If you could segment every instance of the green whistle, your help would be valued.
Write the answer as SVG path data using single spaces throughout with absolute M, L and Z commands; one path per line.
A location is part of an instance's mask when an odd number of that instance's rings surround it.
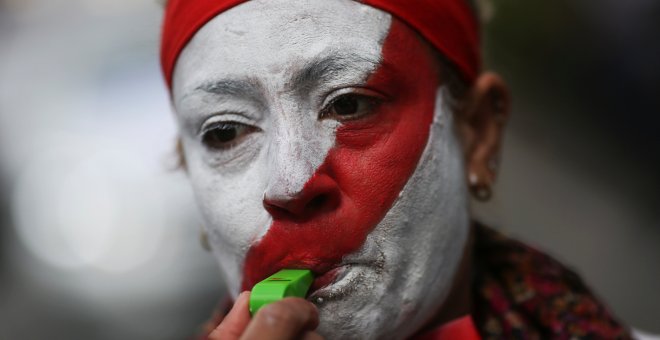
M 258 310 L 262 307 L 273 302 L 280 300 L 286 297 L 305 297 L 313 281 L 313 276 L 310 270 L 290 269 L 283 269 L 274 274 L 262 281 L 256 284 L 253 288 L 250 295 L 249 308 L 251 315 L 255 315 Z

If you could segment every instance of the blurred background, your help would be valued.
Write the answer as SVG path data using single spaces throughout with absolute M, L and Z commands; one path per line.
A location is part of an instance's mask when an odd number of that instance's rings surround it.
M 180 339 L 188 337 L 204 321 L 223 294 L 222 278 L 212 258 L 199 247 L 199 218 L 184 174 L 175 169 L 174 144 L 176 133 L 158 63 L 158 40 L 162 11 L 155 0 L 0 0 L 0 339 Z M 579 271 L 622 320 L 643 331 L 660 333 L 660 97 L 660 3 L 656 0 L 496 0 L 485 4 L 484 15 L 489 18 L 484 39 L 488 66 L 500 72 L 511 85 L 515 101 L 494 199 L 487 204 L 475 204 L 475 212 L 483 220 L 545 250 Z

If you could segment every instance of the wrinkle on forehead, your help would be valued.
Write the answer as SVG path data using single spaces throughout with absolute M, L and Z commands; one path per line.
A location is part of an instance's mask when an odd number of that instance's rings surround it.
M 302 0 L 298 1 L 274 0 L 251 0 L 219 15 L 204 26 L 193 38 L 182 52 L 175 68 L 173 86 L 175 102 L 180 101 L 182 94 L 191 92 L 197 87 L 211 79 L 256 77 L 276 80 L 280 84 L 285 83 L 293 71 L 321 56 L 352 54 L 346 58 L 345 65 L 356 65 L 355 55 L 371 62 L 380 60 L 380 49 L 390 27 L 391 19 L 389 14 L 351 0 Z
M 295 71 L 283 85 L 282 92 L 290 92 L 297 93 L 299 97 L 304 97 L 313 89 L 319 87 L 323 84 L 340 83 L 346 74 L 361 75 L 357 82 L 365 82 L 368 75 L 367 70 L 375 70 L 382 62 L 376 58 L 352 53 L 339 53 L 323 57 L 319 56 L 306 63 L 301 70 Z M 263 104 L 262 100 L 266 92 L 264 84 L 256 77 L 250 77 L 243 79 L 236 79 L 232 78 L 215 80 L 210 80 L 194 88 L 193 92 L 184 94 L 180 101 L 181 103 L 188 97 L 196 93 L 209 94 L 219 97 L 239 97 L 246 98 L 255 103 Z

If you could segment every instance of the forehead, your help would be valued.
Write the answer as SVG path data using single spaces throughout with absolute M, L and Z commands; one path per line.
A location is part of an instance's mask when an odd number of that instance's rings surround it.
M 391 22 L 389 14 L 351 0 L 251 0 L 217 16 L 198 31 L 180 55 L 174 73 L 174 94 L 186 92 L 213 78 L 228 78 L 281 77 L 320 58 L 341 55 L 361 56 L 368 60 L 379 60 L 382 43 L 387 35 Z

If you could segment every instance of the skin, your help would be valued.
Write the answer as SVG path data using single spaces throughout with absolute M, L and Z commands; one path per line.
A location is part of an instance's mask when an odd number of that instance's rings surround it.
M 469 311 L 469 225 L 467 177 L 474 179 L 471 188 L 493 184 L 495 173 L 489 163 L 497 154 L 510 100 L 504 83 L 494 74 L 482 74 L 463 100 L 460 110 L 451 111 L 441 69 L 430 48 L 409 29 L 383 12 L 352 1 L 253 1 L 221 14 L 204 26 L 182 52 L 174 72 L 173 95 L 187 168 L 209 235 L 211 247 L 225 274 L 231 294 L 237 298 L 234 308 L 210 338 L 256 338 L 268 334 L 282 339 L 317 336 L 312 330 L 331 338 L 404 338 Z M 246 295 L 238 293 L 281 268 L 310 268 L 318 276 L 310 298 L 317 306 L 301 299 L 286 299 L 265 308 L 250 321 L 246 306 Z
M 220 325 L 208 335 L 209 340 L 222 339 L 263 339 L 265 335 L 270 339 L 297 339 L 302 338 L 308 340 L 322 338 L 319 334 L 313 331 L 319 324 L 318 311 L 314 305 L 300 298 L 287 298 L 267 306 L 260 310 L 252 321 L 248 310 L 249 292 L 243 292 L 238 297 L 233 308 Z

